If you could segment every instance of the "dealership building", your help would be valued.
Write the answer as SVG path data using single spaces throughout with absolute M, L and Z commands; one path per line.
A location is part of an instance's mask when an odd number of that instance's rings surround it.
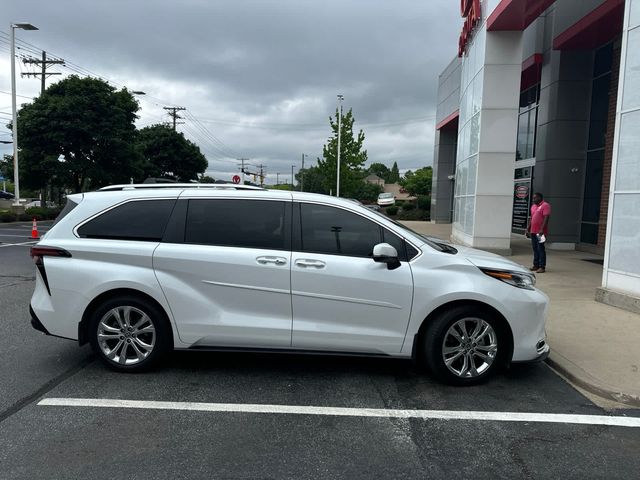
M 640 307 L 640 259 L 640 30 L 640 0 L 462 0 L 462 32 L 457 55 L 439 77 L 432 199 L 432 221 L 452 224 L 452 238 L 458 243 L 501 253 L 509 252 L 513 234 L 524 234 L 532 193 L 541 191 L 552 206 L 548 249 L 583 250 L 604 255 L 603 286 L 598 295 Z

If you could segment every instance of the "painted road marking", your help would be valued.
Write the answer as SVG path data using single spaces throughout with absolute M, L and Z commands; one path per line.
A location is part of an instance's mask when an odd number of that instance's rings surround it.
M 24 232 L 24 234 L 23 235 L 5 234 L 1 233 L 1 230 L 0 232 L 0 237 L 9 237 L 26 238 L 24 237 L 29 238 L 29 236 L 28 232 Z
M 30 241 L 26 242 L 9 244 L 0 244 L 0 248 L 10 247 L 15 246 L 29 246 L 34 245 L 39 242 L 37 241 L 39 240 L 33 240 L 35 241 Z
M 360 417 L 406 418 L 449 420 L 495 421 L 512 422 L 553 423 L 614 426 L 640 428 L 640 418 L 616 416 L 593 415 L 557 414 L 510 412 L 455 411 L 443 410 L 408 410 L 330 407 L 254 404 L 203 403 L 189 402 L 147 401 L 111 399 L 71 398 L 45 398 L 37 404 L 40 406 L 84 407 L 141 409 L 239 413 L 313 415 Z

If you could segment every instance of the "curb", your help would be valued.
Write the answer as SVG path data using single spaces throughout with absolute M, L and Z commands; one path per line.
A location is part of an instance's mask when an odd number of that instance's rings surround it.
M 635 407 L 640 407 L 640 397 L 635 395 L 620 392 L 616 392 L 570 361 L 552 350 L 550 354 L 545 361 L 547 365 L 576 385 L 585 390 L 604 399 Z

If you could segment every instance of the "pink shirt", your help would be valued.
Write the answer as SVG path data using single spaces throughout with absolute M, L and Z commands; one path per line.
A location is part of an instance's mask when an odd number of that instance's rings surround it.
M 531 216 L 530 231 L 535 234 L 539 233 L 542 226 L 544 222 L 544 217 L 551 214 L 551 205 L 543 200 L 539 205 L 532 204 L 531 209 Z M 548 227 L 545 227 L 543 234 L 548 235 Z

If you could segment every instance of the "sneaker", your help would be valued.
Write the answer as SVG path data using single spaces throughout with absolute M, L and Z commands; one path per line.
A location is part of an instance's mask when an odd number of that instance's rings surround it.
M 534 271 L 534 272 L 538 270 L 540 268 L 537 266 L 533 266 L 529 268 L 530 271 Z
M 536 270 L 535 269 L 535 273 L 544 273 L 546 272 L 545 268 L 540 268 Z

